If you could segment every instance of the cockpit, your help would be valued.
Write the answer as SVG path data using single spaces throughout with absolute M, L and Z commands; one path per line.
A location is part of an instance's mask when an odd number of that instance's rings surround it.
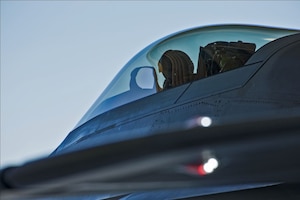
M 292 34 L 297 32 L 292 30 L 253 26 L 229 25 L 202 27 L 188 30 L 173 34 L 157 41 L 148 46 L 131 59 L 120 71 L 79 122 L 76 127 L 80 126 L 89 120 L 103 113 L 133 101 L 186 84 L 230 71 L 245 66 L 252 55 L 264 45 L 280 37 Z

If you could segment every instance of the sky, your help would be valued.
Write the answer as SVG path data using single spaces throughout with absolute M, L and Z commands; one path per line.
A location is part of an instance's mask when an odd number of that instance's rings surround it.
M 10 165 L 18 165 L 31 160 L 46 156 L 52 152 L 75 126 L 84 114 L 113 78 L 116 73 L 137 53 L 149 44 L 162 37 L 181 30 L 193 27 L 215 24 L 253 24 L 300 29 L 300 1 L 95 1 L 9 1 L 1 0 L 1 147 L 0 168 Z

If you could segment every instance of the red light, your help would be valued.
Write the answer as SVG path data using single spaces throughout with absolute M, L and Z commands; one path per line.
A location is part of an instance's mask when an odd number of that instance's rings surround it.
M 198 174 L 203 176 L 207 174 L 205 170 L 204 169 L 204 165 L 203 164 L 198 166 L 197 165 L 197 170 Z
M 204 169 L 204 165 L 202 164 L 198 164 L 200 165 L 190 165 L 186 166 L 188 171 L 194 174 L 196 174 L 202 176 L 207 175 L 207 173 Z
M 202 176 L 213 173 L 216 168 L 217 168 L 219 164 L 217 159 L 212 157 L 213 158 L 209 158 L 205 163 L 196 165 L 191 165 L 187 166 L 189 171 L 193 173 L 195 173 Z

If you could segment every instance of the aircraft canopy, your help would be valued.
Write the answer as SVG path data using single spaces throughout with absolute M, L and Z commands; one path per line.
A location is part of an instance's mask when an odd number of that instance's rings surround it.
M 76 127 L 80 126 L 89 120 L 105 112 L 133 101 L 185 84 L 222 73 L 244 66 L 252 55 L 264 45 L 278 38 L 298 32 L 293 30 L 254 26 L 232 25 L 216 25 L 191 29 L 172 34 L 153 43 L 141 51 L 135 56 L 125 65 L 91 107 L 79 122 Z

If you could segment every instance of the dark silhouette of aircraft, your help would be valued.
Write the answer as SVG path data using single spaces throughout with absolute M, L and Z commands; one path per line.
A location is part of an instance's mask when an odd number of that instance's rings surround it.
M 299 199 L 300 195 L 300 36 L 300 30 L 294 30 L 257 26 L 235 25 L 218 25 L 191 29 L 172 34 L 153 43 L 140 52 L 126 64 L 66 138 L 50 156 L 32 161 L 20 166 L 1 169 L 1 197 L 5 199 L 46 199 L 50 198 L 67 199 L 164 199 Z

